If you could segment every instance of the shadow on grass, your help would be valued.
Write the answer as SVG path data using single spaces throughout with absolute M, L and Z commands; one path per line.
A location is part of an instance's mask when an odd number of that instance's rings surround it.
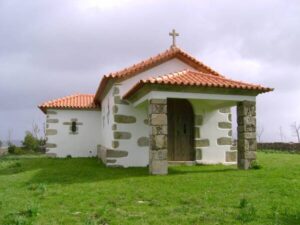
M 142 167 L 128 168 L 108 168 L 96 158 L 75 158 L 69 159 L 47 158 L 19 158 L 17 159 L 2 159 L 0 162 L 0 176 L 7 175 L 25 173 L 33 173 L 30 183 L 50 183 L 69 184 L 73 183 L 96 182 L 118 179 L 125 179 L 135 177 L 144 177 L 149 176 L 148 169 L 147 167 L 141 168 Z M 169 167 L 169 175 L 173 176 L 185 174 L 222 173 L 234 172 L 236 169 L 232 167 L 217 165 L 219 166 L 173 166 Z
M 274 212 L 274 214 L 269 218 L 274 221 L 274 225 L 275 224 L 285 225 L 300 224 L 300 212 L 293 212 L 286 210 L 282 210 L 284 211 Z

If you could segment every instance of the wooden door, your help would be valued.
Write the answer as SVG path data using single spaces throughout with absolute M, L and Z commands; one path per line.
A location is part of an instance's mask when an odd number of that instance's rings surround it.
M 168 99 L 167 103 L 168 119 L 168 161 L 191 161 L 195 159 L 194 142 L 194 116 L 193 109 L 191 105 L 188 100 L 182 99 Z

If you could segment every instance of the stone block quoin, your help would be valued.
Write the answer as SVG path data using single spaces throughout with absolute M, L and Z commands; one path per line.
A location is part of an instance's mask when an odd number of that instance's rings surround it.
M 238 102 L 237 106 L 238 138 L 238 168 L 243 169 L 249 169 L 251 166 L 251 162 L 256 159 L 256 151 L 257 147 L 256 134 L 256 103 L 249 101 Z
M 147 103 L 149 103 L 148 108 L 148 122 L 150 127 L 149 132 L 150 130 L 149 139 L 149 173 L 159 175 L 168 174 L 167 147 L 167 99 L 152 99 Z

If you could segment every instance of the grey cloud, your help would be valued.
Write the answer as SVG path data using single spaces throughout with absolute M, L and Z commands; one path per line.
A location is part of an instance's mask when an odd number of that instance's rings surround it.
M 16 138 L 21 138 L 24 132 L 31 124 L 32 119 L 42 124 L 43 116 L 35 106 L 41 102 L 76 92 L 91 93 L 95 92 L 102 75 L 122 68 L 165 50 L 170 46 L 169 30 L 175 28 L 181 33 L 178 42 L 179 46 L 209 65 L 232 78 L 265 84 L 277 88 L 274 93 L 259 96 L 258 101 L 259 118 L 265 126 L 271 127 L 265 133 L 265 138 L 269 140 L 275 139 L 277 127 L 281 124 L 287 131 L 290 123 L 299 119 L 300 109 L 295 106 L 289 110 L 291 102 L 297 101 L 298 95 L 300 46 L 298 41 L 300 37 L 300 30 L 297 26 L 300 19 L 300 5 L 298 1 L 271 0 L 261 1 L 191 1 L 187 2 L 177 1 L 126 1 L 113 8 L 80 8 L 86 1 L 30 0 L 26 1 L 10 0 L 1 0 L 0 5 L 0 124 L 0 139 L 5 137 L 8 129 L 13 127 Z M 292 139 L 288 131 L 286 136 Z

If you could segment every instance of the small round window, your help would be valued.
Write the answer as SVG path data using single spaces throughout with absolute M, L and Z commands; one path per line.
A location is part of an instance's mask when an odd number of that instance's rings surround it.
M 74 134 L 77 130 L 77 126 L 76 121 L 72 121 L 71 128 L 71 130 Z

